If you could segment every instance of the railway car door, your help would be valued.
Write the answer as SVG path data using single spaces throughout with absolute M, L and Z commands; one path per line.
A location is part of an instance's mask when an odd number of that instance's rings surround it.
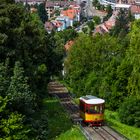
M 85 103 L 84 102 L 80 100 L 80 108 L 79 106 L 80 110 L 80 116 L 84 121 L 85 119 Z
M 80 100 L 80 111 L 85 112 L 85 106 L 84 102 Z

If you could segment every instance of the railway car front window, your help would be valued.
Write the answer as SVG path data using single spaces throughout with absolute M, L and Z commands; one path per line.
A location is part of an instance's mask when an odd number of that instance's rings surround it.
M 103 113 L 104 109 L 103 111 L 103 106 L 101 104 L 100 109 L 100 113 Z
M 99 114 L 100 112 L 100 106 L 95 106 L 97 105 L 93 106 L 90 106 L 89 111 L 89 113 L 94 114 Z

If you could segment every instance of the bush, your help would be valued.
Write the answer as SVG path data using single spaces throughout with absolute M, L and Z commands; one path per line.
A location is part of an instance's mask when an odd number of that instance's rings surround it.
M 140 127 L 140 116 L 139 118 L 140 114 L 140 99 L 134 98 L 136 97 L 132 97 L 130 98 L 129 98 L 123 102 L 119 109 L 119 115 L 121 122 L 125 123 L 129 125 L 133 125 L 139 127 Z
M 95 17 L 94 15 L 93 20 L 95 23 L 97 25 L 101 23 L 101 21 L 100 17 L 96 16 Z

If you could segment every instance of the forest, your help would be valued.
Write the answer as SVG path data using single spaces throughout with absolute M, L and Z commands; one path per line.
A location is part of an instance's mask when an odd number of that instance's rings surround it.
M 32 14 L 21 4 L 15 4 L 13 0 L 1 0 L 0 5 L 0 139 L 12 139 L 16 140 L 37 139 L 46 139 L 48 129 L 47 126 L 47 115 L 38 113 L 41 107 L 43 98 L 47 93 L 47 84 L 50 78 L 50 75 L 55 74 L 61 69 L 61 60 L 62 54 L 60 49 L 56 47 L 58 42 L 56 42 L 57 38 L 56 35 L 56 39 L 45 31 L 44 26 L 38 15 L 39 14 Z
M 139 46 L 140 42 L 139 35 L 140 37 L 140 20 L 134 21 L 128 27 L 128 23 L 132 19 L 124 14 L 123 10 L 118 19 L 116 25 L 109 34 L 100 35 L 98 34 L 94 36 L 82 33 L 78 34 L 72 28 L 62 31 L 64 32 L 53 32 L 49 34 L 45 31 L 42 18 L 39 13 L 32 14 L 21 4 L 15 4 L 13 0 L 1 0 L 0 5 L 0 140 L 6 139 L 7 140 L 11 139 L 18 140 L 46 140 L 48 135 L 48 126 L 47 113 L 41 113 L 42 103 L 44 97 L 48 96 L 47 89 L 47 85 L 53 75 L 60 76 L 64 61 L 64 65 L 65 75 L 63 79 L 72 90 L 73 94 L 77 97 L 88 94 L 91 94 L 105 99 L 107 104 L 106 108 L 113 110 L 118 111 L 122 122 L 131 125 L 139 127 L 140 125 L 140 92 L 140 50 Z M 68 40 L 74 40 L 74 44 L 69 52 L 65 53 L 64 46 Z
M 58 75 L 62 68 L 62 63 L 64 55 L 64 44 L 69 40 L 76 37 L 77 33 L 72 29 L 65 30 L 63 33 L 56 33 L 48 34 L 44 27 L 44 18 L 46 21 L 47 16 L 42 14 L 42 4 L 38 7 L 39 11 L 38 13 L 31 13 L 28 8 L 21 3 L 15 3 L 14 0 L 1 0 L 0 5 L 0 140 L 6 139 L 23 140 L 29 139 L 36 140 L 43 140 L 47 139 L 48 129 L 47 112 L 41 112 L 42 104 L 44 97 L 48 96 L 47 89 L 47 85 L 52 75 Z

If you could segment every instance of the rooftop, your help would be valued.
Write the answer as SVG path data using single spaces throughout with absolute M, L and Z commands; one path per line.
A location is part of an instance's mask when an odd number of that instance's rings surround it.
M 81 100 L 88 104 L 101 104 L 105 103 L 105 100 L 104 100 L 100 98 L 98 98 L 94 96 L 90 95 L 85 95 L 87 96 L 80 97 L 80 101 Z
M 115 8 L 124 8 L 129 9 L 131 6 L 132 5 L 126 4 L 115 4 Z
M 132 5 L 130 9 L 132 14 L 140 14 L 140 5 Z
M 26 2 L 27 1 L 27 3 L 30 2 L 45 2 L 45 0 L 19 0 L 15 0 L 15 2 Z
M 56 6 L 65 7 L 72 5 L 76 5 L 76 2 L 74 1 L 46 1 L 46 7 L 52 7 Z

